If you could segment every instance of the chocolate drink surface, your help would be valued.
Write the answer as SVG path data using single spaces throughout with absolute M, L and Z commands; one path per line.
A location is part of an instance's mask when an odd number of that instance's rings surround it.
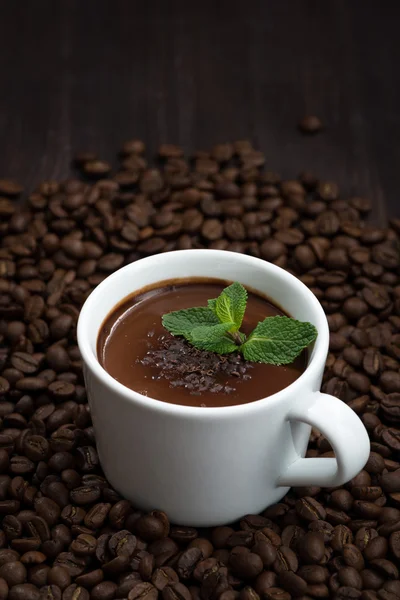
M 102 325 L 97 342 L 97 353 L 100 363 L 109 374 L 122 384 L 148 397 L 179 405 L 210 407 L 230 406 L 252 402 L 272 395 L 288 386 L 300 376 L 307 366 L 307 353 L 303 352 L 292 364 L 279 366 L 248 362 L 236 353 L 224 356 L 196 349 L 182 338 L 172 336 L 162 325 L 162 314 L 195 306 L 206 306 L 208 299 L 217 297 L 227 284 L 223 281 L 191 279 L 165 283 L 161 287 L 143 291 L 126 299 L 110 313 Z M 249 291 L 246 311 L 241 330 L 246 334 L 250 333 L 258 323 L 267 317 L 286 314 L 268 300 Z

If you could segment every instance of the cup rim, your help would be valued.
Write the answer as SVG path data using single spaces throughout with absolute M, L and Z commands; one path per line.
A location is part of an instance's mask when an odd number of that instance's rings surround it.
M 320 302 L 307 286 L 293 275 L 280 267 L 258 258 L 225 250 L 203 249 L 191 249 L 189 250 L 176 250 L 143 258 L 122 267 L 104 279 L 91 293 L 85 301 L 80 312 L 77 325 L 77 342 L 85 367 L 93 372 L 94 374 L 109 391 L 115 393 L 131 404 L 139 404 L 150 411 L 163 412 L 167 415 L 184 416 L 188 418 L 208 418 L 217 419 L 240 415 L 258 410 L 266 404 L 277 404 L 286 394 L 296 395 L 302 385 L 309 383 L 310 393 L 314 388 L 312 383 L 323 367 L 328 352 L 329 340 L 329 329 L 327 320 Z M 275 394 L 247 403 L 230 406 L 214 407 L 198 407 L 174 404 L 145 396 L 127 387 L 113 378 L 102 366 L 91 346 L 86 328 L 86 320 L 92 309 L 91 305 L 96 297 L 100 294 L 117 279 L 122 277 L 139 263 L 147 262 L 150 269 L 153 263 L 159 264 L 160 258 L 168 261 L 170 257 L 179 254 L 186 254 L 189 260 L 192 253 L 207 253 L 208 258 L 212 252 L 217 260 L 222 255 L 231 255 L 232 260 L 255 265 L 260 268 L 274 272 L 287 282 L 288 286 L 298 288 L 301 293 L 306 294 L 316 316 L 315 322 L 318 334 L 314 347 L 314 353 L 305 371 L 292 383 Z M 96 340 L 101 324 L 96 332 Z

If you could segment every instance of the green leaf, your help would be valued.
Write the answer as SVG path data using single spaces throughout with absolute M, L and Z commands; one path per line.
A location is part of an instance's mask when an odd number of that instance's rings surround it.
M 249 361 L 267 363 L 276 365 L 289 364 L 310 344 L 317 338 L 317 330 L 311 323 L 298 321 L 285 316 L 267 317 L 262 323 L 260 321 L 247 340 L 240 348 L 245 359 Z
M 215 312 L 218 318 L 221 323 L 232 323 L 232 327 L 235 328 L 234 314 L 232 307 L 232 302 L 229 296 L 223 292 L 219 296 L 216 301 Z
M 238 331 L 241 326 L 246 308 L 247 300 L 247 291 L 240 283 L 235 282 L 223 290 L 223 291 L 216 301 L 215 311 L 220 321 L 225 322 L 232 321 L 234 325 L 231 330 L 233 332 Z
M 168 313 L 162 316 L 162 324 L 168 331 L 174 335 L 182 335 L 186 337 L 195 328 L 201 326 L 207 326 L 218 325 L 219 321 L 216 315 L 207 307 L 199 307 L 195 308 L 185 309 Z
M 208 308 L 214 312 L 216 315 L 216 307 L 217 299 L 209 299 L 208 302 Z
M 210 326 L 209 325 L 196 327 L 190 333 L 187 338 L 195 347 L 202 350 L 206 350 L 223 354 L 230 353 L 238 350 L 238 346 L 230 338 L 225 335 L 228 330 L 233 326 L 233 323 L 222 323 Z

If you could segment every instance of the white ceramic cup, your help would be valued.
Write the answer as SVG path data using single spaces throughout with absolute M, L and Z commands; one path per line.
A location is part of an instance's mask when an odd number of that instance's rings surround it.
M 182 525 L 213 526 L 231 522 L 248 513 L 258 513 L 283 497 L 291 486 L 339 486 L 354 477 L 366 464 L 370 448 L 367 432 L 357 415 L 342 401 L 319 391 L 329 343 L 329 332 L 326 317 L 317 299 L 303 283 L 282 269 L 260 259 L 220 250 L 186 250 L 166 253 L 139 260 L 120 269 L 100 283 L 85 302 L 78 321 L 78 343 L 84 363 L 84 371 L 99 456 L 105 474 L 112 485 L 135 506 L 145 510 L 158 509 L 166 511 L 171 521 Z M 314 324 L 319 332 L 306 370 L 294 383 L 272 396 L 251 403 L 229 407 L 205 408 L 175 405 L 143 396 L 113 379 L 97 361 L 96 343 L 100 327 L 110 311 L 126 297 L 146 286 L 171 279 L 205 277 L 236 281 L 267 296 L 294 318 Z M 332 445 L 336 458 L 304 458 L 312 426 L 318 428 Z

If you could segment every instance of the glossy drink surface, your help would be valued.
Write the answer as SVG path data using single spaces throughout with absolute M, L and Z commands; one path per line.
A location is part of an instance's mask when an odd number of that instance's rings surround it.
M 108 315 L 101 327 L 97 342 L 97 353 L 99 362 L 110 375 L 125 386 L 148 397 L 179 405 L 216 407 L 237 405 L 255 401 L 272 395 L 294 382 L 307 367 L 307 352 L 305 351 L 290 365 L 279 366 L 255 363 L 246 363 L 248 378 L 238 377 L 217 372 L 216 382 L 230 393 L 190 390 L 183 386 L 175 386 L 164 378 L 160 378 L 157 367 L 142 363 L 149 350 L 163 350 L 163 344 L 172 336 L 163 328 L 161 320 L 163 314 L 181 309 L 207 305 L 207 300 L 218 296 L 228 283 L 217 280 L 178 280 L 162 287 L 143 291 L 127 298 Z M 241 330 L 248 335 L 259 322 L 270 316 L 286 314 L 267 299 L 249 291 L 246 311 Z

